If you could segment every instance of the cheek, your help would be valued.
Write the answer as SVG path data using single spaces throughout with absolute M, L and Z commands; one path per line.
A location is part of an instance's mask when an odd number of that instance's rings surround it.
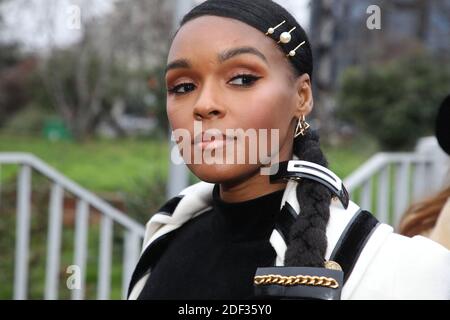
M 188 120 L 192 118 L 187 116 L 186 112 L 187 108 L 182 108 L 173 106 L 170 102 L 167 102 L 167 107 L 166 109 L 168 118 L 170 125 L 173 130 L 180 128 L 186 128 L 190 127 L 188 121 Z
M 273 83 L 269 83 L 266 85 L 262 86 L 257 90 L 247 99 L 245 99 L 246 103 L 237 110 L 241 122 L 248 128 L 254 128 L 258 129 L 265 128 L 280 129 L 280 138 L 284 135 L 288 129 L 290 123 L 293 116 L 294 102 L 295 93 L 288 89 Z
M 175 123 L 177 119 L 175 113 L 174 115 L 174 111 L 173 107 L 171 107 L 170 103 L 166 100 L 167 105 L 166 107 L 166 111 L 169 122 L 172 127 L 174 126 L 174 121 Z

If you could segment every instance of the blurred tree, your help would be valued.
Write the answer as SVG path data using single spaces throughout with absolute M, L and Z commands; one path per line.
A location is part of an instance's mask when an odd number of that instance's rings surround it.
M 156 102 L 155 115 L 159 125 L 161 137 L 165 139 L 167 138 L 167 133 L 169 130 L 169 123 L 167 115 L 166 106 L 166 95 L 165 72 L 165 63 L 154 70 L 153 76 L 149 81 L 149 86 L 155 94 Z
M 15 43 L 0 43 L 0 127 L 5 124 L 5 122 L 26 106 L 27 102 L 31 99 L 29 88 L 37 63 L 36 59 L 32 57 L 26 57 L 21 54 L 20 51 L 19 45 Z
M 138 0 L 133 2 L 123 1 L 116 1 L 114 10 L 110 14 L 83 22 L 83 36 L 79 42 L 69 48 L 61 49 L 55 47 L 51 48 L 51 53 L 42 68 L 42 76 L 45 86 L 50 94 L 58 111 L 75 138 L 81 140 L 93 134 L 96 127 L 105 118 L 119 134 L 123 132 L 112 114 L 114 107 L 125 101 L 140 99 L 142 103 L 133 103 L 146 109 L 145 96 L 152 90 L 147 85 L 147 81 L 152 75 L 153 71 L 163 64 L 169 41 L 168 36 L 171 30 L 171 1 L 155 0 Z M 82 10 L 88 10 L 89 6 L 82 6 Z
M 343 75 L 342 86 L 338 100 L 339 106 L 337 113 L 338 117 L 347 122 L 353 123 L 377 139 L 382 148 L 389 150 L 405 149 L 411 147 L 420 136 L 431 134 L 434 127 L 434 117 L 440 102 L 449 91 L 450 85 L 450 66 L 448 61 L 440 61 L 425 54 L 414 55 L 382 65 L 373 66 L 369 68 L 354 67 L 347 70 Z
M 410 55 L 419 50 L 425 50 L 436 57 L 448 57 L 450 52 L 449 37 L 450 39 L 450 0 L 437 1 L 415 0 L 316 0 L 310 1 L 311 11 L 311 20 L 309 36 L 313 49 L 314 63 L 314 89 L 315 107 L 313 112 L 320 124 L 320 130 L 324 138 L 335 137 L 339 128 L 334 120 L 334 114 L 339 106 L 336 99 L 340 84 L 341 75 L 344 70 L 351 66 L 369 67 L 375 63 L 384 64 L 388 61 Z M 370 30 L 366 25 L 369 15 L 366 11 L 370 5 L 377 5 L 381 10 L 381 29 Z
M 316 123 L 323 137 L 331 137 L 333 132 L 336 132 L 335 123 L 332 119 L 332 113 L 335 106 L 334 97 L 333 61 L 334 57 L 333 55 L 335 42 L 336 22 L 336 18 L 333 9 L 334 4 L 328 0 L 311 1 L 311 17 L 310 28 L 312 43 L 314 76 L 313 74 L 314 103 L 316 107 L 312 110 L 317 119 Z
M 142 176 L 133 179 L 133 185 L 131 190 L 127 191 L 122 194 L 125 204 L 125 210 L 129 216 L 142 223 L 146 223 L 153 213 L 157 212 L 161 204 L 165 202 L 166 198 L 165 190 L 166 190 L 167 177 L 163 177 L 161 174 L 157 174 L 151 178 L 153 179 L 148 179 L 148 177 Z

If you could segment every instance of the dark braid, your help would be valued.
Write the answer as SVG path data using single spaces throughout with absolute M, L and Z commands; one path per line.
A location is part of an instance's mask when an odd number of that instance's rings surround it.
M 300 214 L 290 231 L 290 244 L 287 249 L 285 257 L 285 265 L 290 266 L 298 266 L 323 267 L 325 252 L 327 247 L 326 228 L 330 216 L 329 208 L 332 196 L 330 190 L 326 187 L 312 180 L 302 179 L 297 186 L 297 197 L 299 201 L 300 209 Z M 305 136 L 300 136 L 294 140 L 294 154 L 302 160 L 313 162 L 326 167 L 327 161 L 320 148 L 318 135 L 314 132 L 310 130 Z
M 277 47 L 286 54 L 304 40 L 304 45 L 298 50 L 296 55 L 289 60 L 296 75 L 308 74 L 312 80 L 312 56 L 310 44 L 304 30 L 290 13 L 281 6 L 270 0 L 207 0 L 190 11 L 183 19 L 180 27 L 186 23 L 198 17 L 208 15 L 232 18 L 245 23 L 265 33 L 269 27 L 275 26 L 285 19 L 286 23 L 271 36 L 275 41 L 281 33 L 295 26 L 295 32 L 291 33 L 292 39 L 288 45 L 281 45 Z M 328 189 L 315 181 L 304 180 L 299 183 L 297 190 L 301 213 L 291 229 L 291 242 L 286 251 L 285 264 L 291 266 L 323 266 L 325 252 L 327 247 L 326 228 L 329 218 L 329 207 L 331 199 L 331 195 Z M 320 149 L 318 136 L 311 131 L 303 137 L 297 138 L 294 142 L 294 152 L 300 159 L 313 162 L 325 166 L 327 165 L 326 159 Z

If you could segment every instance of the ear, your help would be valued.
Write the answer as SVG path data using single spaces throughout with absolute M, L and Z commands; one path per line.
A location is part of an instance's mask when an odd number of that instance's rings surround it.
M 309 75 L 306 73 L 297 78 L 296 82 L 298 103 L 297 104 L 295 112 L 295 115 L 298 119 L 302 115 L 306 116 L 312 111 L 313 107 L 313 98 L 312 94 L 311 81 Z

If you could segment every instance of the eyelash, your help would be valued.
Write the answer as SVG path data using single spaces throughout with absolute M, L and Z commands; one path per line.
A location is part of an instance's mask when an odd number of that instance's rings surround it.
M 250 74 L 247 74 L 243 73 L 235 76 L 228 82 L 230 82 L 237 79 L 242 78 L 246 78 L 251 79 L 251 83 L 249 84 L 237 85 L 235 86 L 249 87 L 254 83 L 260 79 L 261 77 Z
M 231 82 L 237 79 L 242 78 L 246 78 L 251 79 L 251 83 L 250 84 L 246 84 L 240 85 L 232 84 L 233 86 L 242 87 L 249 87 L 251 86 L 262 77 L 260 77 L 250 74 L 240 74 L 236 76 L 235 76 L 227 82 Z M 192 83 L 182 83 L 180 84 L 167 89 L 169 94 L 181 95 L 186 94 L 193 90 L 193 89 L 189 91 L 185 92 L 178 92 L 179 89 L 184 87 L 187 86 L 195 87 L 196 86 Z
M 183 87 L 186 86 L 195 86 L 194 84 L 190 83 L 182 83 L 180 84 L 170 88 L 168 88 L 168 92 L 169 94 L 182 95 L 188 93 L 186 92 L 182 92 L 184 93 L 177 92 L 178 89 Z

